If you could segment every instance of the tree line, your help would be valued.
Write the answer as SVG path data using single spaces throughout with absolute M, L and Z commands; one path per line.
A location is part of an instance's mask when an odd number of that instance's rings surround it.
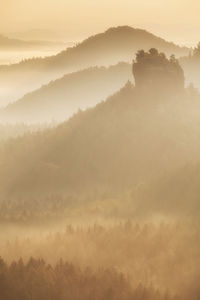
M 176 296 L 172 297 L 166 292 L 163 296 L 158 290 L 151 287 L 145 287 L 140 284 L 136 287 L 132 287 L 127 279 L 120 273 L 112 269 L 108 270 L 101 269 L 95 272 L 88 268 L 81 270 L 80 268 L 61 260 L 54 266 L 47 264 L 44 260 L 31 258 L 26 264 L 21 258 L 18 262 L 14 261 L 10 264 L 6 264 L 4 260 L 0 257 L 0 300 L 68 300 L 153 300 L 179 300 L 180 298 Z

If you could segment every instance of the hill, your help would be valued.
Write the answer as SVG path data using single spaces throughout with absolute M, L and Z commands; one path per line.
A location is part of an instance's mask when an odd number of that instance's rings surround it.
M 140 196 L 140 190 L 163 175 L 176 169 L 187 163 L 193 163 L 199 159 L 199 118 L 196 112 L 197 102 L 193 99 L 194 103 L 191 108 L 191 99 L 186 95 L 181 95 L 179 101 L 176 97 L 168 101 L 161 96 L 160 102 L 155 101 L 150 96 L 140 97 L 133 86 L 129 84 L 118 93 L 95 107 L 84 112 L 80 112 L 68 121 L 57 127 L 39 134 L 28 135 L 9 142 L 1 148 L 0 157 L 0 185 L 2 209 L 15 218 L 25 212 L 25 216 L 32 216 L 36 215 L 47 216 L 68 214 L 76 208 L 79 212 L 83 207 L 90 212 L 90 207 L 102 200 L 98 205 L 105 207 L 107 214 L 113 213 L 113 205 L 120 208 L 115 215 L 134 215 L 136 199 Z M 128 194 L 134 195 L 132 199 L 127 202 Z M 185 207 L 179 206 L 180 211 L 185 211 Z M 142 198 L 143 204 L 147 201 Z M 191 208 L 194 203 L 190 202 Z
M 30 123 L 43 122 L 50 122 L 53 120 L 65 120 L 72 115 L 79 109 L 84 109 L 95 105 L 109 96 L 121 88 L 127 81 L 132 79 L 131 66 L 126 63 L 120 63 L 116 65 L 108 68 L 104 67 L 92 67 L 88 69 L 66 75 L 60 79 L 53 81 L 39 89 L 26 95 L 21 99 L 16 102 L 9 105 L 0 111 L 0 118 L 2 122 L 25 122 Z
M 24 41 L 16 39 L 11 39 L 2 35 L 0 35 L 0 50 L 4 50 L 13 49 L 13 50 L 17 48 L 25 48 L 30 47 L 34 45 L 35 44 Z
M 66 39 L 66 37 L 69 38 L 69 32 L 66 32 L 66 30 L 60 30 L 62 29 L 56 30 L 44 29 L 40 28 L 37 28 L 33 29 L 27 29 L 19 31 L 12 32 L 8 32 L 7 35 L 8 36 L 11 38 L 23 40 L 31 40 L 50 41 L 58 41 L 58 42 L 67 40 Z M 72 41 L 74 39 L 71 39 L 71 41 L 68 40 L 67 43 L 69 43 L 73 44 Z
M 31 50 L 44 48 L 53 47 L 58 46 L 58 43 L 47 41 L 39 41 L 35 40 L 31 41 L 20 40 L 20 39 L 9 38 L 3 35 L 0 35 L 0 51 L 6 51 L 4 50 L 10 51 Z M 64 44 L 63 42 L 63 46 L 64 48 Z
M 172 43 L 166 41 L 144 30 L 136 29 L 126 26 L 121 26 L 123 27 L 112 28 L 104 32 L 91 37 L 85 40 L 81 43 L 62 52 L 57 55 L 45 58 L 37 58 L 24 61 L 18 64 L 14 64 L 9 66 L 0 66 L 0 79 L 4 86 L 4 90 L 0 97 L 0 103 L 3 105 L 8 102 L 16 100 L 20 98 L 25 94 L 33 90 L 50 81 L 58 78 L 69 72 L 72 72 L 93 66 L 102 66 L 116 64 L 121 61 L 125 61 L 130 63 L 135 52 L 140 49 L 146 50 L 150 48 L 155 47 L 159 50 L 168 54 L 169 55 L 174 54 L 178 56 L 188 55 L 189 49 L 185 47 L 180 47 Z

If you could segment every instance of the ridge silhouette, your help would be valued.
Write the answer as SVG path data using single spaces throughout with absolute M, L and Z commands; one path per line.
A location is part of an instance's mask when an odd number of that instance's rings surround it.
M 131 63 L 133 56 L 139 49 L 143 49 L 146 51 L 151 48 L 154 47 L 169 55 L 173 52 L 177 57 L 189 54 L 189 49 L 186 47 L 181 47 L 156 36 L 147 31 L 126 26 L 120 26 L 92 36 L 73 47 L 68 48 L 56 55 L 44 58 L 36 58 L 25 60 L 20 63 L 7 66 L 0 66 L 0 80 L 4 85 L 4 92 L 0 94 L 0 102 L 4 105 L 19 99 L 25 94 L 41 87 L 41 85 L 46 84 L 53 80 L 57 79 L 68 73 L 77 71 L 94 66 L 107 66 L 116 64 L 122 61 Z

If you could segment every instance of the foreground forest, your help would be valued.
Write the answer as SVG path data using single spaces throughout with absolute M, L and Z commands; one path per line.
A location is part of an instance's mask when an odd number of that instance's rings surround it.
M 152 287 L 147 288 L 141 285 L 135 286 L 134 289 L 121 273 L 119 274 L 114 270 L 101 270 L 94 272 L 89 268 L 82 270 L 68 263 L 61 261 L 53 267 L 42 260 L 36 260 L 32 258 L 27 264 L 24 264 L 22 260 L 6 265 L 3 260 L 0 260 L 0 270 L 1 274 L 0 287 L 1 292 L 0 297 L 1 300 L 20 300 L 24 299 L 29 300 L 52 300 L 56 299 L 61 300 L 67 299 L 82 300 L 86 300 L 90 299 L 99 300 L 107 299 L 112 300 L 149 300 L 153 299 L 160 300 L 184 300 L 184 298 L 168 295 L 167 293 L 163 295 L 157 290 Z
M 79 225 L 75 226 L 69 225 L 64 229 L 41 236 L 36 232 L 31 232 L 25 237 L 14 238 L 8 242 L 6 234 L 1 233 L 1 255 L 5 259 L 0 261 L 0 287 L 7 297 L 2 299 L 35 299 L 69 299 L 107 299 L 123 299 L 144 300 L 151 299 L 155 300 L 162 299 L 199 299 L 199 254 L 200 248 L 199 233 L 199 222 L 172 222 L 168 223 L 164 222 L 135 223 L 128 221 L 124 223 L 113 225 L 104 225 L 96 224 L 88 226 Z

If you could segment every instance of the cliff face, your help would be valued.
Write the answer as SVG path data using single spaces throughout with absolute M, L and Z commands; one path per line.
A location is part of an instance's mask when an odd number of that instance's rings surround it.
M 138 51 L 137 56 L 136 54 L 136 59 L 133 63 L 133 68 L 132 68 L 135 81 L 136 88 L 141 89 L 149 90 L 149 91 L 158 93 L 161 92 L 165 92 L 169 93 L 170 91 L 174 93 L 176 91 L 180 91 L 184 89 L 184 73 L 177 60 L 172 55 L 170 59 L 167 59 L 163 53 L 159 53 L 156 49 L 151 49 L 147 52 L 142 50 Z

